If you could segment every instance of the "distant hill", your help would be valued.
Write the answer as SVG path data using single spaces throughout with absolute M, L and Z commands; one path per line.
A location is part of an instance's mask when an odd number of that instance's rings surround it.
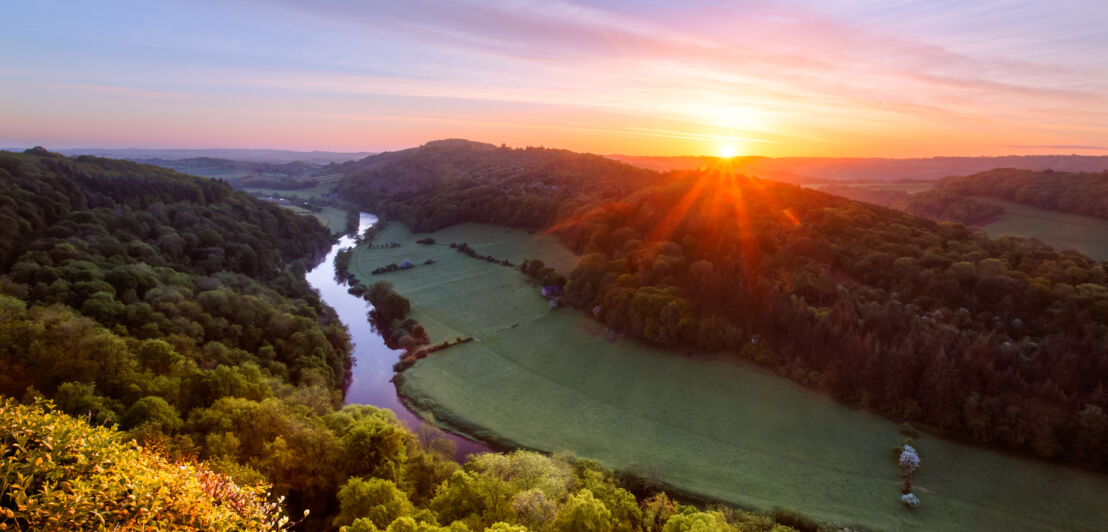
M 301 161 L 282 163 L 247 161 L 207 157 L 196 157 L 184 159 L 163 159 L 159 158 L 143 159 L 134 159 L 134 162 L 162 167 L 197 176 L 230 180 L 250 179 L 255 180 L 293 180 L 313 176 L 319 173 L 322 165 Z
M 150 149 L 128 148 L 115 149 L 109 148 L 70 148 L 53 150 L 54 152 L 69 156 L 86 155 L 130 160 L 149 159 L 178 160 L 205 157 L 243 161 L 273 163 L 288 163 L 297 161 L 306 163 L 322 165 L 360 159 L 373 154 L 371 152 L 356 152 L 352 153 L 319 151 L 298 151 L 267 149 Z M 20 152 L 25 148 L 5 148 L 6 151 Z
M 999 168 L 966 176 L 945 178 L 935 183 L 936 189 L 961 195 L 988 196 L 1017 202 L 1049 210 L 1108 219 L 1108 170 L 1097 172 L 1032 171 L 1013 168 Z
M 378 214 L 399 218 L 418 230 L 433 230 L 466 220 L 498 223 L 512 226 L 545 227 L 579 206 L 622 198 L 641 188 L 658 183 L 663 178 L 660 174 L 625 164 L 597 155 L 576 153 L 565 150 L 538 148 L 515 149 L 456 139 L 429 142 L 417 148 L 374 155 L 363 160 L 326 166 L 321 172 L 344 174 L 338 189 L 340 197 L 366 206 Z
M 875 158 L 817 158 L 799 157 L 773 158 L 756 156 L 731 158 L 731 163 L 738 172 L 790 183 L 809 184 L 845 181 L 935 180 L 949 176 L 970 174 L 998 168 L 1013 168 L 1040 171 L 1049 169 L 1072 172 L 1099 172 L 1108 170 L 1108 156 L 1052 155 L 977 157 L 942 157 L 907 159 Z M 610 155 L 612 159 L 657 171 L 692 170 L 715 165 L 720 159 L 713 157 L 666 157 Z

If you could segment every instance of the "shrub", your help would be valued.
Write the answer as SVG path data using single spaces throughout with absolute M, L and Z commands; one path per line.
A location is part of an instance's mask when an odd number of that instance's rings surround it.
M 910 508 L 915 508 L 919 506 L 920 502 L 917 496 L 912 493 L 908 493 L 906 494 L 902 494 L 900 498 L 903 503 Z
M 33 405 L 20 405 L 8 397 L 0 400 L 0 469 L 0 529 L 37 530 L 115 529 L 138 530 L 269 530 L 285 527 L 289 521 L 277 503 L 266 501 L 266 486 L 243 487 L 199 464 L 183 461 L 171 461 L 129 440 L 113 429 L 89 426 L 86 422 L 55 411 L 52 403 L 40 401 Z
M 898 461 L 899 466 L 906 474 L 911 475 L 920 467 L 920 458 L 917 451 L 910 445 L 904 445 Z

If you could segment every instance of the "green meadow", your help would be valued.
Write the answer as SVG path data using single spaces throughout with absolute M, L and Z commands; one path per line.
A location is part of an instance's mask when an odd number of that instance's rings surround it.
M 325 227 L 329 228 L 333 235 L 345 234 L 347 222 L 347 215 L 345 210 L 340 209 L 333 207 L 323 207 L 320 212 L 309 212 L 322 222 Z
M 1039 239 L 1059 249 L 1074 249 L 1082 252 L 1097 260 L 1108 260 L 1108 220 L 1086 216 L 1058 212 L 989 197 L 977 197 L 977 199 L 1001 205 L 1005 208 L 1005 212 L 995 220 L 981 226 L 991 237 L 1006 235 L 1017 235 Z
M 287 205 L 281 204 L 280 206 L 298 214 L 314 216 L 323 226 L 329 228 L 334 236 L 344 233 L 346 229 L 346 211 L 332 207 L 323 207 L 320 212 L 314 212 L 308 209 L 294 205 Z
M 864 182 L 844 182 L 840 183 L 811 185 L 811 188 L 818 190 L 827 186 L 847 186 L 862 189 L 885 190 L 890 190 L 903 191 L 910 194 L 913 194 L 934 188 L 933 182 L 927 181 L 899 182 L 901 181 L 866 181 Z
M 443 426 L 483 440 L 553 452 L 566 451 L 662 481 L 675 490 L 761 510 L 781 506 L 825 522 L 892 530 L 1098 530 L 1108 521 L 1108 477 L 1015 457 L 924 435 L 917 443 L 923 460 L 915 485 L 923 506 L 911 511 L 899 502 L 899 480 L 892 449 L 904 440 L 895 423 L 846 407 L 770 373 L 722 355 L 686 357 L 626 341 L 607 342 L 604 328 L 573 309 L 550 311 L 535 286 L 516 270 L 464 256 L 444 244 L 465 241 L 479 252 L 515 262 L 535 256 L 567 273 L 576 259 L 550 237 L 485 225 L 464 224 L 430 234 L 439 244 L 424 247 L 399 223 L 380 233 L 374 243 L 399 242 L 397 248 L 358 247 L 351 267 L 362 281 L 388 280 L 413 303 L 413 316 L 425 324 L 434 342 L 472 335 L 479 340 L 435 353 L 404 372 L 400 389 L 421 414 Z M 406 259 L 421 264 L 412 270 L 369 276 L 371 268 Z
M 276 194 L 285 197 L 292 197 L 304 199 L 321 196 L 330 193 L 335 185 L 328 183 L 321 183 L 313 187 L 300 189 L 291 189 L 287 190 L 283 189 L 263 188 L 243 188 L 243 190 L 251 193 Z
M 578 259 L 550 236 L 484 224 L 460 224 L 429 234 L 437 242 L 431 246 L 414 243 L 428 234 L 413 235 L 403 224 L 392 223 L 376 236 L 373 244 L 402 243 L 400 248 L 374 248 L 359 246 L 351 259 L 351 271 L 368 285 L 381 279 L 393 283 L 397 291 L 412 301 L 412 317 L 422 323 L 435 343 L 460 337 L 489 335 L 516 324 L 537 319 L 548 314 L 547 305 L 538 294 L 538 288 L 525 281 L 525 276 L 513 267 L 494 264 L 466 256 L 449 247 L 450 242 L 465 242 L 481 253 L 501 259 L 509 259 L 517 266 L 525 259 L 539 258 L 559 272 L 569 273 Z M 377 275 L 368 274 L 377 267 L 406 260 L 411 260 L 418 266 L 414 269 Z M 436 264 L 424 265 L 426 259 L 433 259 Z

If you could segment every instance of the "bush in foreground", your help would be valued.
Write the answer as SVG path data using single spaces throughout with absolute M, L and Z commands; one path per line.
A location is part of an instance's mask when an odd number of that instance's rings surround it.
M 21 405 L 9 398 L 1 398 L 0 403 L 0 499 L 0 530 L 125 529 L 154 530 L 269 530 L 283 528 L 289 521 L 277 503 L 266 501 L 266 486 L 242 487 L 198 463 L 171 461 L 122 437 L 118 431 L 90 425 L 83 421 L 55 411 L 51 403 L 39 402 L 33 405 Z

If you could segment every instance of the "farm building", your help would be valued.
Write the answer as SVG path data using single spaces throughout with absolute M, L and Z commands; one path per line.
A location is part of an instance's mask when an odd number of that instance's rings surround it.
M 414 263 L 410 260 L 406 259 L 400 263 L 400 268 L 405 269 L 411 268 L 414 267 Z
M 561 288 L 555 285 L 551 285 L 542 287 L 541 291 L 541 295 L 544 297 L 551 298 L 556 297 L 561 295 Z

